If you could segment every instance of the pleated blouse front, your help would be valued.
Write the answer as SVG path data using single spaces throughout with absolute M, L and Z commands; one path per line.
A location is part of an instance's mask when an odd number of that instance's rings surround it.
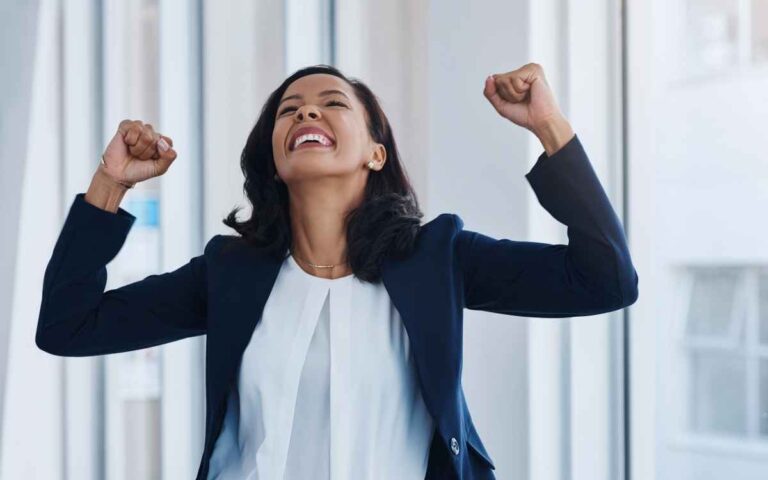
M 325 279 L 306 273 L 290 255 L 284 261 L 259 321 L 244 352 L 237 377 L 237 385 L 230 390 L 224 422 L 210 461 L 208 480 L 297 480 L 301 479 L 338 480 L 394 478 L 405 480 L 424 480 L 434 425 L 422 399 L 408 337 L 400 316 L 382 283 L 371 284 L 351 275 L 335 279 Z

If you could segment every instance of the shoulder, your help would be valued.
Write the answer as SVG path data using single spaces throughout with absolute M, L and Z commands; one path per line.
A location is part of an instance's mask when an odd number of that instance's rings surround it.
M 424 242 L 432 248 L 437 244 L 444 244 L 448 251 L 452 252 L 451 255 L 458 261 L 460 266 L 464 268 L 470 257 L 474 241 L 479 234 L 475 231 L 464 229 L 465 224 L 461 216 L 455 213 L 446 212 L 440 214 L 431 221 L 424 225 L 425 229 L 428 225 L 427 236 L 431 239 Z
M 218 234 L 209 239 L 204 249 L 204 255 L 209 258 L 217 257 L 221 255 L 227 254 L 238 247 L 244 245 L 244 240 L 241 236 Z
M 426 229 L 427 231 L 434 230 L 451 230 L 460 231 L 463 227 L 464 223 L 462 218 L 458 214 L 445 212 L 439 214 L 433 219 L 421 226 L 422 229 Z
M 420 233 L 422 237 L 422 245 L 446 244 L 452 246 L 465 242 L 466 238 L 471 232 L 464 230 L 464 220 L 456 213 L 445 212 L 438 215 L 430 221 L 422 225 Z
M 243 237 L 239 235 L 233 235 L 217 234 L 209 239 L 204 249 L 204 255 L 209 262 L 222 262 L 228 264 L 242 264 L 242 262 L 282 262 L 283 258 L 278 256 L 264 248 L 258 247 L 250 243 Z

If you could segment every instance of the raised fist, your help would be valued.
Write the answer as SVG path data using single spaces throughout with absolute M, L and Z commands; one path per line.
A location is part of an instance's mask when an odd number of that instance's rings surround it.
M 173 141 L 168 137 L 155 132 L 151 125 L 138 120 L 126 120 L 120 122 L 117 131 L 107 146 L 102 156 L 102 168 L 109 177 L 118 182 L 128 186 L 132 186 L 139 182 L 164 174 L 178 155 L 173 148 Z
M 517 69 L 508 72 L 491 75 L 486 79 L 483 93 L 492 105 L 501 116 L 535 133 L 554 118 L 561 118 L 562 114 L 546 79 L 543 68 L 539 64 L 529 63 Z

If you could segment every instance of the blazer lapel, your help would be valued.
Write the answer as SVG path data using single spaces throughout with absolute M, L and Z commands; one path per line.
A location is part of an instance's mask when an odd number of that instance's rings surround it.
M 209 352 L 206 356 L 207 376 L 207 397 L 208 405 L 215 412 L 213 424 L 208 427 L 216 428 L 225 411 L 226 396 L 236 377 L 244 351 L 261 316 L 280 269 L 281 261 L 247 245 L 242 240 L 236 239 L 226 244 L 224 250 L 232 249 L 220 255 L 220 275 L 215 278 L 222 283 L 212 288 L 222 290 L 221 301 L 209 304 L 209 317 L 218 320 L 209 325 L 207 339 Z M 212 447 L 212 435 L 206 447 Z

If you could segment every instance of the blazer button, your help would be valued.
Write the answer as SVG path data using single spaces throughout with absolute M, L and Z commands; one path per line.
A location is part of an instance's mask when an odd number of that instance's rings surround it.
M 454 454 L 454 455 L 458 455 L 460 451 L 458 441 L 457 442 L 456 438 L 452 437 L 451 440 L 451 449 Z

